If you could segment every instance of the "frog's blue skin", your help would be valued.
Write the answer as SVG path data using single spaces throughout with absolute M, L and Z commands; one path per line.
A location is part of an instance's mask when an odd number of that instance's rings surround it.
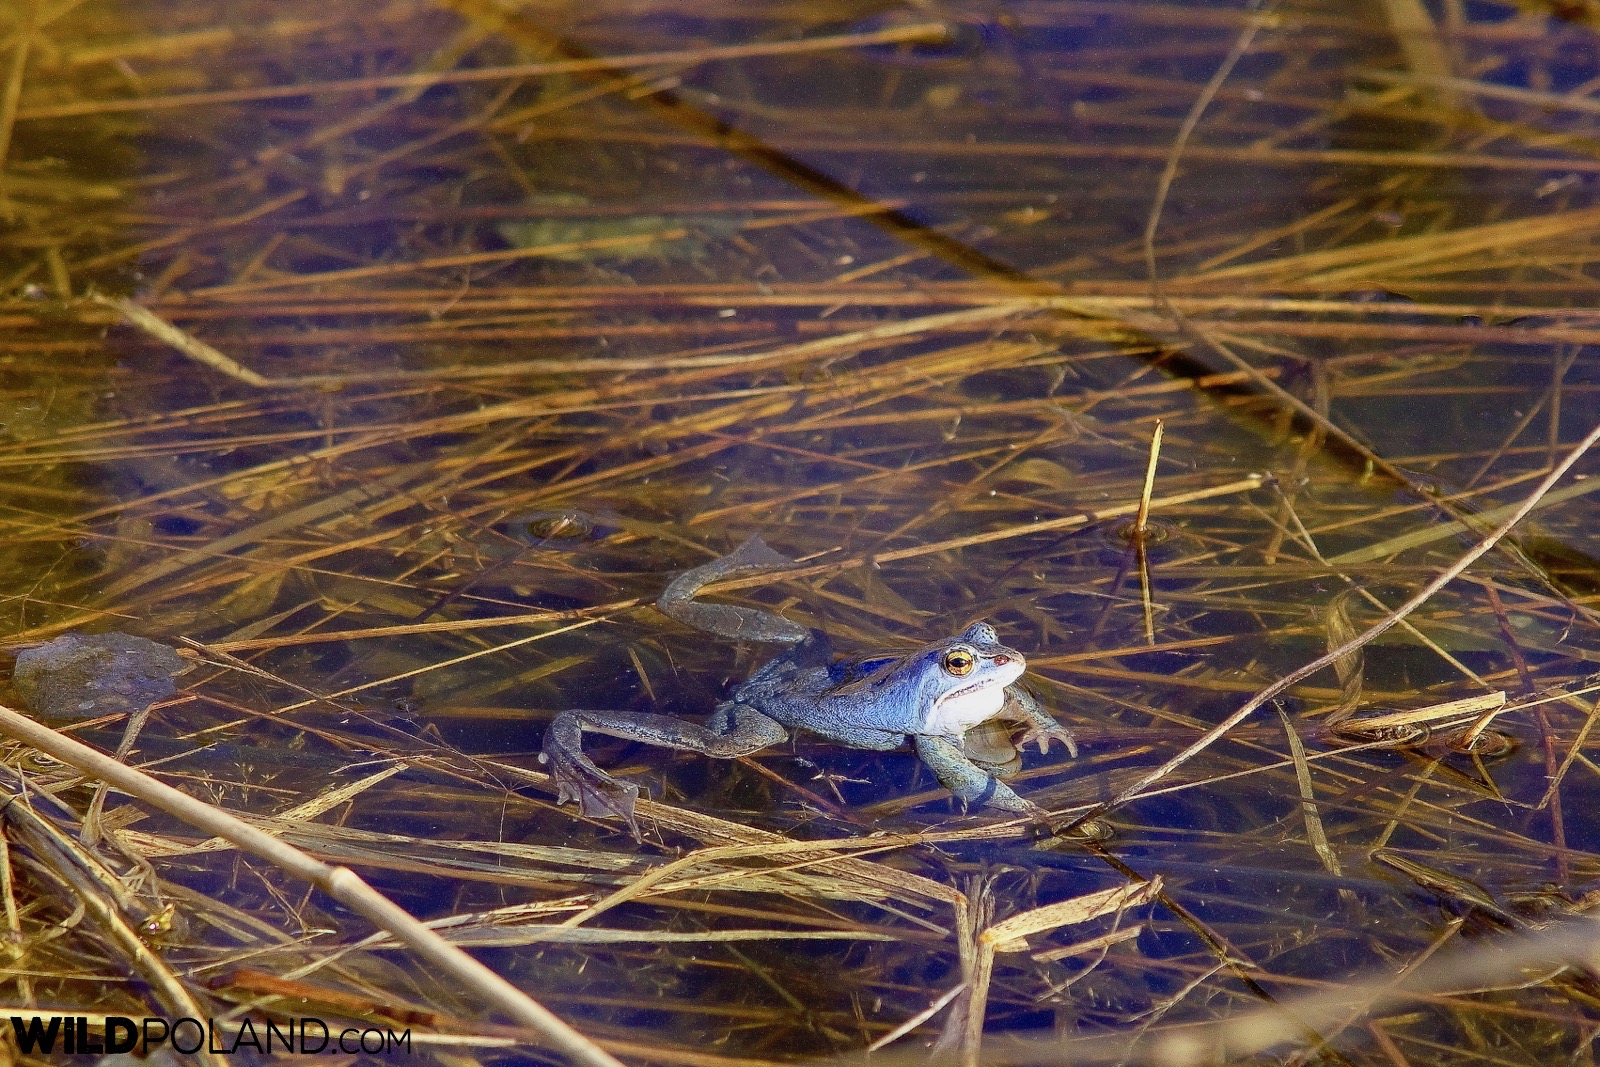
M 1026 667 L 1023 655 L 999 643 L 995 630 L 984 622 L 908 654 L 835 662 L 828 636 L 760 610 L 695 602 L 700 587 L 722 578 L 795 566 L 753 537 L 732 554 L 677 576 L 657 602 L 663 612 L 702 630 L 737 639 L 790 643 L 791 647 L 759 668 L 717 707 L 705 727 L 670 715 L 568 709 L 557 715 L 546 732 L 543 755 L 558 786 L 558 804 L 577 799 L 585 815 L 622 817 L 636 831 L 633 809 L 640 787 L 605 774 L 581 750 L 582 733 L 589 731 L 725 758 L 741 757 L 786 740 L 790 729 L 803 729 L 854 749 L 893 750 L 910 741 L 941 783 L 965 802 L 1033 816 L 1041 811 L 994 777 L 1016 752 L 1003 753 L 997 763 L 964 752 L 963 737 L 977 725 L 997 719 L 1022 723 L 1026 729 L 1020 743 L 1036 740 L 1042 753 L 1054 737 L 1076 756 L 1075 738 L 1015 683 Z

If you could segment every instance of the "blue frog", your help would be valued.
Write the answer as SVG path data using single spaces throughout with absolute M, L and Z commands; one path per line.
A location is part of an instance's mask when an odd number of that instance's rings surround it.
M 602 772 L 581 750 L 582 733 L 589 731 L 724 758 L 741 757 L 786 740 L 790 729 L 804 730 L 854 749 L 891 750 L 910 742 L 940 783 L 969 805 L 985 805 L 1007 812 L 1037 816 L 1043 812 L 995 777 L 1016 767 L 1017 745 L 1036 740 L 1041 753 L 1057 738 L 1076 757 L 1075 738 L 1017 684 L 1027 666 L 1022 654 L 1000 643 L 994 629 L 985 622 L 909 653 L 836 661 L 827 635 L 762 610 L 696 602 L 698 590 L 715 580 L 797 566 L 753 536 L 733 553 L 678 575 L 656 601 L 660 611 L 696 628 L 733 639 L 789 644 L 789 648 L 757 669 L 718 706 L 705 726 L 662 714 L 571 709 L 559 713 L 547 728 L 542 755 L 558 788 L 558 803 L 576 800 L 586 816 L 623 818 L 638 835 L 633 810 L 639 787 Z M 1017 743 L 998 746 L 967 734 L 990 722 L 1016 722 L 1026 729 Z

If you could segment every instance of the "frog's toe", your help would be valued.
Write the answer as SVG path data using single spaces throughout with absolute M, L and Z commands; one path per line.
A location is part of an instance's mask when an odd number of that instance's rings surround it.
M 1031 726 L 1018 741 L 1018 748 L 1024 747 L 1031 741 L 1037 742 L 1040 753 L 1048 753 L 1050 740 L 1058 740 L 1062 742 L 1071 757 L 1077 758 L 1078 752 L 1075 736 L 1070 729 L 1057 724 L 1047 727 Z
M 556 785 L 558 806 L 575 800 L 584 816 L 596 818 L 616 817 L 624 820 L 637 837 L 637 826 L 633 808 L 641 789 L 636 784 L 623 781 L 601 771 L 586 759 L 574 759 L 558 757 L 549 759 L 551 776 Z
M 1043 818 L 1044 809 L 1020 796 L 1002 782 L 992 779 L 995 788 L 976 798 L 975 802 L 985 807 L 1014 814 L 1038 818 Z
M 585 816 L 601 818 L 616 817 L 625 820 L 637 836 L 634 806 L 640 791 L 639 786 L 616 778 L 601 770 L 572 743 L 576 738 L 566 738 L 567 730 L 552 726 L 539 760 L 548 766 L 551 777 L 556 786 L 558 806 L 575 800 Z M 568 725 L 558 718 L 558 725 L 564 727 Z
M 579 782 L 576 789 L 567 789 L 568 799 L 577 799 L 580 809 L 585 816 L 598 818 L 615 817 L 623 819 L 631 826 L 635 825 L 634 807 L 640 792 L 640 786 L 605 776 L 608 780 L 603 783 L 590 782 L 586 780 Z

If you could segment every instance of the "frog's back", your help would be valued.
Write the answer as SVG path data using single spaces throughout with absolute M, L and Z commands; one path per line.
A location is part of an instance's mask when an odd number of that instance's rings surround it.
M 920 715 L 917 693 L 903 691 L 882 674 L 898 660 L 897 656 L 823 663 L 779 657 L 765 666 L 731 694 L 734 700 L 750 705 L 788 727 L 804 730 L 859 748 L 886 749 L 898 747 L 917 726 Z

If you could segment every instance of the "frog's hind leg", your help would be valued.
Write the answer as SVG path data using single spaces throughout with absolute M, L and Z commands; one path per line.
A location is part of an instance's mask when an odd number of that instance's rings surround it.
M 1037 806 L 1017 795 L 1011 788 L 980 768 L 964 755 L 960 747 L 948 738 L 932 735 L 916 735 L 914 739 L 918 756 L 934 773 L 939 782 L 969 806 L 984 805 L 1019 814 L 1038 814 Z
M 599 769 L 581 750 L 582 734 L 587 731 L 723 758 L 739 757 L 785 740 L 788 735 L 783 726 L 747 705 L 734 705 L 726 720 L 728 728 L 721 733 L 673 716 L 645 713 L 568 710 L 558 714 L 547 729 L 540 761 L 547 763 L 558 788 L 557 804 L 577 800 L 585 816 L 623 818 L 637 837 L 634 805 L 640 790 L 637 785 L 616 778 Z
M 701 604 L 695 598 L 703 586 L 722 579 L 796 567 L 796 562 L 775 552 L 757 535 L 749 538 L 732 553 L 679 574 L 663 591 L 655 604 L 661 612 L 696 629 L 733 639 L 786 644 L 794 644 L 807 640 L 810 630 L 768 611 L 720 604 Z
M 753 706 L 736 700 L 727 700 L 718 704 L 705 727 L 674 719 L 697 735 L 709 736 L 716 743 L 713 747 L 665 742 L 661 743 L 702 752 L 717 758 L 736 758 L 785 741 L 789 736 L 787 729 L 779 722 Z

